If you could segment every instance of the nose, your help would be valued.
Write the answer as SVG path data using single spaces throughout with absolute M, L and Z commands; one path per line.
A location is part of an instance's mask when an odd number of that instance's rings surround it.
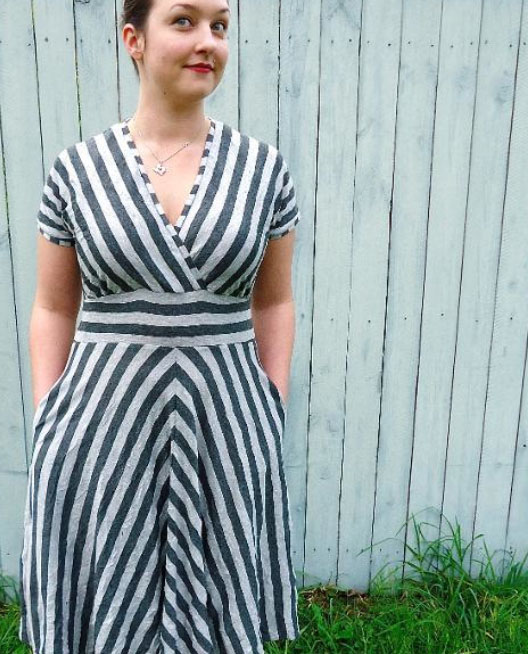
M 201 51 L 214 52 L 215 44 L 214 35 L 208 23 L 202 23 L 197 33 L 197 49 Z

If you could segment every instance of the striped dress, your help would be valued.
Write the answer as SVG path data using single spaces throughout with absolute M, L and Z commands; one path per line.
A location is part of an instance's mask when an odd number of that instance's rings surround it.
M 286 414 L 285 401 L 259 361 L 250 307 L 252 289 L 268 240 L 283 237 L 301 218 L 287 165 L 279 150 L 212 118 L 197 177 L 179 219 L 173 226 L 161 207 L 126 120 L 59 152 L 48 174 L 38 214 L 37 228 L 53 244 L 75 248 L 82 280 L 83 304 L 64 371 L 40 401 L 33 419 L 33 446 L 25 506 L 23 547 L 20 559 L 21 619 L 18 636 L 37 654 L 156 654 L 263 653 L 263 641 L 298 638 L 297 593 L 291 550 L 291 516 L 281 448 Z

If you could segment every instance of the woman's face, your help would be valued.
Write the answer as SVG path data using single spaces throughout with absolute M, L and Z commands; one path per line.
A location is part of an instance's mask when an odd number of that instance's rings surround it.
M 145 28 L 146 42 L 142 41 L 143 57 L 139 63 L 140 73 L 146 82 L 158 86 L 164 94 L 173 96 L 184 102 L 202 99 L 212 93 L 221 80 L 228 58 L 228 28 L 230 20 L 229 6 L 226 0 L 187 0 L 183 4 L 173 0 L 154 0 Z M 197 72 L 188 66 L 205 61 L 213 65 L 213 69 L 207 73 Z

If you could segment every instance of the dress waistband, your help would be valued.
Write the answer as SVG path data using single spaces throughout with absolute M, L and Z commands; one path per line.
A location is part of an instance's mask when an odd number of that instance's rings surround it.
M 179 346 L 214 345 L 225 343 L 250 341 L 255 337 L 250 306 L 250 298 L 243 299 L 201 290 L 186 292 L 159 292 L 140 289 L 130 292 L 113 294 L 96 299 L 84 299 L 74 340 L 83 342 L 98 341 Z

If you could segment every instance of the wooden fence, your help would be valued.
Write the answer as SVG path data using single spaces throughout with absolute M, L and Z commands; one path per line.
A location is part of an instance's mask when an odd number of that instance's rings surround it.
M 278 147 L 288 161 L 302 217 L 297 229 L 294 263 L 296 333 L 284 447 L 294 532 L 293 547 L 299 587 L 321 582 L 364 591 L 382 566 L 406 561 L 417 539 L 409 518 L 425 523 L 426 538 L 449 534 L 448 524 L 458 522 L 466 543 L 481 533 L 488 548 L 520 558 L 528 552 L 528 387 L 526 383 L 528 316 L 528 2 L 520 0 L 310 0 L 231 0 L 230 55 L 224 79 L 206 103 L 207 114 Z M 28 338 L 28 327 L 35 286 L 36 215 L 45 174 L 59 150 L 134 113 L 138 84 L 117 25 L 121 0 L 3 0 L 0 4 L 0 298 L 2 308 L 0 326 L 0 569 L 17 579 L 33 415 Z M 477 539 L 472 552 L 476 560 L 484 556 Z

